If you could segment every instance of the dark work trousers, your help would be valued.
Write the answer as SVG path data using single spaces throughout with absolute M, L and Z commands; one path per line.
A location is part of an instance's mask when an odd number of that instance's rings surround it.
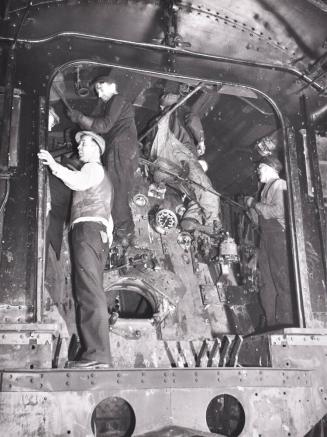
M 292 294 L 294 291 L 292 286 L 293 280 L 290 265 L 291 260 L 288 254 L 286 234 L 284 229 L 276 219 L 272 219 L 266 220 L 260 216 L 260 226 L 261 234 L 259 254 L 259 268 L 261 275 L 261 281 L 260 300 L 265 313 L 267 325 L 269 327 L 277 327 L 288 326 L 294 324 L 294 317 L 292 301 Z
M 119 231 L 124 235 L 134 231 L 134 224 L 131 210 L 129 204 L 129 198 L 134 182 L 134 175 L 138 165 L 138 148 L 137 144 L 133 144 L 127 139 L 122 140 L 116 140 L 111 143 L 105 157 L 105 166 L 108 170 L 109 176 L 113 184 L 114 190 L 114 198 L 112 211 L 112 215 L 115 231 Z
M 72 234 L 72 242 L 74 265 L 75 295 L 77 303 L 77 322 L 82 348 L 82 354 L 81 359 L 90 360 L 96 360 L 103 363 L 110 363 L 111 359 L 109 341 L 109 317 L 106 298 L 103 287 L 103 273 L 109 249 L 108 242 L 104 243 L 100 233 L 106 236 L 106 229 L 103 224 L 94 222 L 81 222 L 73 225 Z

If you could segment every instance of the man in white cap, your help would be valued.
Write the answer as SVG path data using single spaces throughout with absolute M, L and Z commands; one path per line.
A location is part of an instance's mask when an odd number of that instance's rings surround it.
M 81 342 L 82 352 L 79 361 L 69 363 L 69 367 L 88 368 L 106 368 L 110 366 L 110 356 L 108 315 L 106 298 L 103 288 L 103 274 L 112 237 L 112 230 L 113 226 L 111 216 L 113 197 L 113 186 L 101 163 L 101 156 L 105 150 L 105 142 L 102 137 L 90 131 L 80 131 L 76 135 L 79 157 L 84 164 L 79 171 L 73 171 L 56 162 L 47 150 L 41 150 L 38 154 L 39 159 L 48 166 L 54 175 L 63 181 L 66 186 L 73 190 L 73 197 L 71 211 L 72 245 L 73 252 L 75 293 L 77 304 L 77 325 Z
M 265 156 L 260 160 L 258 168 L 259 180 L 264 186 L 261 192 L 261 198 L 259 202 L 252 197 L 247 197 L 246 202 L 247 206 L 255 210 L 259 217 L 260 239 L 260 245 L 258 257 L 259 269 L 261 276 L 260 300 L 265 313 L 265 325 L 260 328 L 275 328 L 289 326 L 294 324 L 294 318 L 291 294 L 292 286 L 291 268 L 290 264 L 291 258 L 289 255 L 288 242 L 286 236 L 286 222 L 285 207 L 286 181 L 280 178 L 279 174 L 282 169 L 282 164 L 275 156 Z
M 134 174 L 138 166 L 138 147 L 137 134 L 134 109 L 131 103 L 118 93 L 115 81 L 109 76 L 101 76 L 95 80 L 95 90 L 100 100 L 89 117 L 79 111 L 75 110 L 68 112 L 68 116 L 83 129 L 87 129 L 103 136 L 106 142 L 106 150 L 104 156 L 104 163 L 105 167 L 109 173 L 115 190 L 115 195 L 112 213 L 114 224 L 114 242 L 121 243 L 127 245 L 133 242 L 134 234 L 134 224 L 131 210 L 129 204 L 129 194 L 133 187 Z

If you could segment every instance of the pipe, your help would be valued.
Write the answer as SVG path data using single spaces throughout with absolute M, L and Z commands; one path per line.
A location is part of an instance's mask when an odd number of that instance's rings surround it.
M 274 115 L 274 112 L 267 112 L 263 110 L 253 103 L 248 100 L 247 98 L 240 96 L 238 96 L 239 99 L 243 101 L 250 106 L 256 110 L 263 115 L 267 116 L 271 116 Z
M 312 83 L 323 77 L 327 72 L 325 71 L 322 72 L 316 76 L 315 77 L 315 78 L 311 80 L 311 84 Z M 301 93 L 305 90 L 310 86 L 310 83 L 307 84 L 302 87 L 302 88 L 297 91 L 297 94 Z M 318 95 L 323 94 L 325 92 L 325 88 L 324 88 L 320 91 L 319 91 Z
M 327 113 L 327 104 L 325 104 L 325 105 L 319 108 L 311 113 L 310 117 L 313 123 L 316 123 L 322 119 Z
M 74 37 L 93 40 L 110 42 L 120 44 L 124 44 L 137 47 L 152 49 L 163 51 L 173 52 L 179 54 L 191 56 L 204 59 L 251 67 L 267 69 L 285 72 L 294 75 L 308 84 L 318 91 L 324 91 L 324 88 L 310 79 L 310 77 L 294 68 L 273 64 L 264 63 L 231 58 L 195 52 L 188 50 L 161 45 L 148 43 L 143 43 L 113 38 L 108 37 L 77 32 L 65 31 L 67 32 L 59 32 L 40 39 L 18 39 L 16 42 L 32 44 L 40 44 L 45 43 L 60 37 Z M 0 36 L 0 41 L 12 41 L 13 38 Z
M 26 7 L 25 8 L 24 13 L 21 19 L 19 24 L 13 41 L 12 48 L 13 49 L 17 48 L 16 47 L 16 44 L 22 27 L 29 11 L 31 6 L 32 6 L 32 1 L 28 1 L 27 3 L 28 3 Z
M 157 126 L 162 118 L 167 116 L 168 118 L 174 111 L 175 113 L 176 109 L 186 102 L 189 98 L 202 88 L 205 85 L 202 83 L 200 83 L 188 94 L 185 96 L 174 105 L 166 112 L 163 113 L 162 117 L 159 118 L 154 124 L 154 125 L 149 128 L 138 140 L 140 142 L 146 137 L 147 137 L 150 132 Z
M 187 182 L 191 184 L 195 185 L 201 189 L 214 195 L 225 200 L 228 203 L 244 211 L 247 209 L 242 205 L 213 189 L 208 188 L 199 183 L 198 182 L 188 178 L 184 178 L 180 176 L 176 173 L 167 169 L 162 168 L 154 162 L 148 160 L 144 158 L 139 158 L 139 162 L 145 165 L 151 166 L 153 167 L 157 167 L 160 172 L 164 173 L 173 177 L 177 180 L 181 182 Z
M 73 152 L 73 148 L 71 143 L 69 144 L 68 144 L 52 151 L 50 151 L 50 154 L 55 158 L 59 157 L 67 153 L 69 153 Z
M 10 182 L 9 178 L 6 178 L 5 180 L 6 184 L 6 188 L 4 197 L 2 201 L 1 200 L 0 210 L 0 214 L 2 214 L 3 213 L 9 197 L 10 186 Z
M 43 1 L 44 0 L 37 2 L 33 2 L 32 6 L 35 8 L 37 8 L 41 6 L 49 5 L 50 4 L 54 4 L 58 5 L 58 3 L 63 3 L 68 0 L 53 0 Z M 19 12 L 26 9 L 24 8 L 26 7 L 18 7 L 20 8 L 13 9 L 9 11 L 8 10 L 8 15 Z
M 72 108 L 61 91 L 60 90 L 53 81 L 52 86 L 59 97 L 68 110 L 70 111 L 74 110 Z
M 310 3 L 316 7 L 324 12 L 327 12 L 327 7 L 326 3 L 322 0 L 308 0 Z

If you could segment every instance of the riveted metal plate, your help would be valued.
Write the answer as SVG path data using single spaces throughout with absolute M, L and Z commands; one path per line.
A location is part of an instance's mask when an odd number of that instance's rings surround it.
M 311 376 L 309 370 L 277 369 L 234 369 L 230 368 L 222 369 L 185 369 L 167 370 L 150 369 L 138 370 L 134 369 L 128 370 L 97 370 L 91 371 L 66 369 L 41 372 L 37 371 L 24 372 L 16 371 L 10 372 L 6 371 L 2 373 L 2 391 L 64 391 L 69 390 L 80 391 L 94 389 L 149 389 L 211 387 L 233 387 L 237 386 L 250 387 L 309 387 L 311 383 Z
M 327 335 L 317 335 L 311 334 L 313 335 L 271 335 L 270 337 L 271 345 L 276 346 L 284 346 L 282 347 L 289 346 L 327 346 Z

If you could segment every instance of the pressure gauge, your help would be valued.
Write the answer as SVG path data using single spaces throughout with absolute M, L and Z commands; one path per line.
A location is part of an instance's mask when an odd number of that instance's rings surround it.
M 172 211 L 168 209 L 161 209 L 156 213 L 155 220 L 155 227 L 156 231 L 162 234 L 166 234 L 169 230 L 176 228 L 178 224 L 178 220 L 176 214 Z

